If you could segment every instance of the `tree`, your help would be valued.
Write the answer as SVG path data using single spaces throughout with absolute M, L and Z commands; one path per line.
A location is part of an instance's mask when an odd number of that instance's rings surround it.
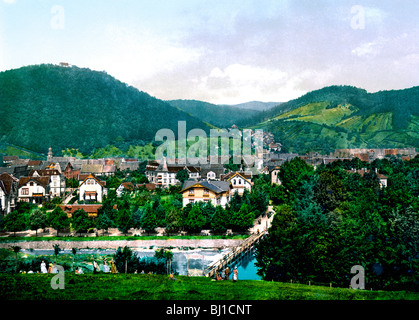
M 164 248 L 160 249 L 157 249 L 155 252 L 154 257 L 158 259 L 163 259 L 166 261 L 167 273 L 168 274 L 170 273 L 171 269 L 171 263 L 173 256 L 173 252 L 169 250 L 165 250 Z
M 107 232 L 108 229 L 114 226 L 114 222 L 110 219 L 108 212 L 107 213 L 106 211 L 99 214 L 98 215 L 96 226 L 97 229 L 99 230 L 103 230 Z
M 18 272 L 17 268 L 18 254 L 21 250 L 21 247 L 19 246 L 11 246 L 12 249 L 15 254 L 15 261 L 16 265 L 15 266 L 15 271 Z
M 263 214 L 267 211 L 268 206 L 269 202 L 269 198 L 267 194 L 263 189 L 259 188 L 254 188 L 250 194 L 249 196 L 250 202 L 251 207 L 253 211 L 258 211 Z
M 165 225 L 165 220 L 164 222 L 165 216 L 165 211 L 164 207 L 160 201 L 160 199 L 157 199 L 153 202 L 152 207 L 152 208 L 155 214 L 157 221 L 158 226 L 160 227 L 164 227 Z
M 169 233 L 178 233 L 182 226 L 183 226 L 182 215 L 181 209 L 178 208 L 174 206 L 170 206 L 170 207 L 166 209 L 166 215 L 165 219 L 166 225 L 166 231 Z
M 189 179 L 189 174 L 187 170 L 185 169 L 181 169 L 183 170 L 178 171 L 176 175 L 176 179 L 179 180 L 182 185 L 183 185 L 184 182 Z
M 72 250 L 73 257 L 72 266 L 72 271 L 74 268 L 74 264 L 75 256 L 77 252 L 77 249 L 73 247 Z
M 275 212 L 274 219 L 273 217 L 271 228 L 272 231 L 279 229 L 286 229 L 290 227 L 294 222 L 296 218 L 292 208 L 291 206 L 284 204 L 282 205 L 274 208 Z
M 187 217 L 186 216 L 185 226 L 184 226 L 187 231 L 191 233 L 195 233 L 200 231 L 204 225 L 205 225 L 206 221 L 203 215 L 200 207 L 198 204 L 194 204 Z
M 76 234 L 78 232 L 80 236 L 82 232 L 87 232 L 88 229 L 92 227 L 92 225 L 93 225 L 91 220 L 88 216 L 87 212 L 82 209 L 78 209 L 72 214 L 71 221 L 71 225 L 74 230 L 75 230 Z
M 56 264 L 58 254 L 60 253 L 61 249 L 59 246 L 59 244 L 57 244 L 53 245 L 53 246 L 55 258 L 55 262 Z
M 141 228 L 145 230 L 148 233 L 153 232 L 154 230 L 157 226 L 157 219 L 153 210 L 150 204 L 145 205 L 145 210 L 141 218 L 140 223 Z
M 315 187 L 316 201 L 321 205 L 324 210 L 328 211 L 332 211 L 338 206 L 340 202 L 344 201 L 345 196 L 345 192 L 343 182 L 338 175 L 337 171 L 328 170 L 319 174 L 319 178 Z
M 57 231 L 57 238 L 59 235 L 59 231 L 69 227 L 70 225 L 70 221 L 67 215 L 67 213 L 62 210 L 58 205 L 55 209 L 47 214 L 47 219 L 49 223 L 49 225 Z
M 16 236 L 16 232 L 27 230 L 27 223 L 28 221 L 27 214 L 18 212 L 19 211 L 15 210 L 4 217 L 4 227 L 6 230 L 14 233 L 14 236 Z
M 133 226 L 132 214 L 129 209 L 123 208 L 119 210 L 117 218 L 116 223 L 118 230 L 119 230 L 125 234 L 127 234 L 129 229 Z
M 65 182 L 66 189 L 67 188 L 78 188 L 79 184 L 79 181 L 77 179 L 73 178 L 67 179 L 66 177 Z
M 227 210 L 226 210 L 221 206 L 217 206 L 211 222 L 211 229 L 212 229 L 214 233 L 225 233 L 228 228 L 230 224 L 230 216 Z
M 30 227 L 31 230 L 35 230 L 36 232 L 36 237 L 37 235 L 37 230 L 41 228 L 43 229 L 44 228 L 47 226 L 47 218 L 46 214 L 43 210 L 39 209 L 35 209 L 30 215 L 29 219 Z
M 292 198 L 299 185 L 306 179 L 314 172 L 314 168 L 306 163 L 306 162 L 298 156 L 290 161 L 286 161 L 281 167 L 281 169 L 278 174 L 278 176 L 281 182 L 285 192 Z
M 232 220 L 231 218 L 231 223 L 233 231 L 246 231 L 251 227 L 253 226 L 255 217 L 254 218 L 254 213 L 250 210 L 250 206 L 248 204 L 244 203 L 243 203 L 239 211 L 233 213 Z
M 129 229 L 133 226 L 132 214 L 129 201 L 130 197 L 129 195 L 123 195 L 118 203 L 118 213 L 116 219 L 116 225 L 119 230 L 125 234 L 127 233 Z

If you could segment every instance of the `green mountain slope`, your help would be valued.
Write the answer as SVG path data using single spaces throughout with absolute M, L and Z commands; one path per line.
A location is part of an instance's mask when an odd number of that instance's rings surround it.
M 123 83 L 104 73 L 76 67 L 64 67 L 52 65 L 38 65 L 0 72 L 0 143 L 8 143 L 43 153 L 51 146 L 56 150 L 71 148 L 77 148 L 88 154 L 93 150 L 111 144 L 119 145 L 128 143 L 142 145 L 153 140 L 157 131 L 162 128 L 171 129 L 176 134 L 179 121 L 187 121 L 187 129 L 200 128 L 208 132 L 210 126 L 161 100 L 155 98 Z
M 235 124 L 240 125 L 255 116 L 261 114 L 260 111 L 248 109 L 242 109 L 234 106 L 220 105 L 216 105 L 202 101 L 192 100 L 171 100 L 167 102 L 171 105 L 180 109 L 201 120 L 202 121 L 210 123 L 220 128 L 228 128 Z
M 368 93 L 364 90 L 347 86 L 332 86 L 308 93 L 300 98 L 283 104 L 270 110 L 264 120 L 251 128 L 260 128 L 272 132 L 277 140 L 281 142 L 284 150 L 301 153 L 312 151 L 328 153 L 337 148 L 376 148 L 409 147 L 419 148 L 419 87 L 402 90 L 384 91 L 373 93 Z

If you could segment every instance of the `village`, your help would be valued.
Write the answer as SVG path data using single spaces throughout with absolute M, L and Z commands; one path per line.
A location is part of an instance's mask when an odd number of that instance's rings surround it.
M 39 205 L 57 198 L 61 207 L 70 217 L 75 210 L 84 209 L 90 216 L 95 217 L 109 188 L 103 178 L 112 176 L 119 172 L 124 172 L 128 174 L 139 170 L 146 178 L 143 183 L 123 182 L 114 188 L 118 197 L 124 192 L 128 193 L 143 187 L 150 191 L 159 188 L 166 189 L 172 186 L 181 186 L 182 202 L 183 207 L 201 201 L 205 203 L 210 202 L 215 206 L 225 207 L 236 192 L 241 196 L 246 189 L 251 194 L 253 184 L 252 179 L 262 174 L 268 175 L 271 184 L 281 184 L 278 173 L 283 163 L 298 157 L 314 167 L 340 160 L 350 160 L 356 158 L 365 162 L 369 162 L 391 156 L 395 156 L 405 160 L 413 159 L 417 154 L 414 148 L 394 149 L 338 149 L 333 153 L 327 156 L 312 152 L 305 155 L 290 153 L 280 153 L 281 145 L 274 142 L 270 134 L 265 134 L 264 143 L 270 147 L 264 151 L 263 162 L 256 166 L 246 167 L 246 161 L 242 161 L 242 165 L 238 166 L 238 170 L 233 170 L 222 164 L 183 165 L 169 164 L 166 158 L 144 162 L 137 159 L 119 158 L 89 159 L 77 159 L 73 157 L 55 157 L 50 147 L 46 160 L 21 159 L 17 156 L 3 156 L 3 164 L 0 168 L 0 213 L 6 215 L 12 212 L 16 207 L 18 202 L 25 202 Z M 377 172 L 381 185 L 386 187 L 386 176 Z M 181 171 L 186 173 L 185 179 L 178 178 Z M 361 175 L 367 170 L 356 170 Z

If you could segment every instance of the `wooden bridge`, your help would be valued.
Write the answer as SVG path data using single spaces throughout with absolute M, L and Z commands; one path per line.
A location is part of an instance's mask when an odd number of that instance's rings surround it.
M 208 277 L 212 277 L 218 272 L 224 269 L 227 265 L 231 264 L 234 260 L 244 253 L 252 248 L 255 243 L 256 243 L 266 235 L 267 231 L 261 231 L 263 232 L 253 234 L 240 243 L 240 245 L 232 249 L 229 253 L 219 260 L 214 262 L 203 271 L 203 275 Z

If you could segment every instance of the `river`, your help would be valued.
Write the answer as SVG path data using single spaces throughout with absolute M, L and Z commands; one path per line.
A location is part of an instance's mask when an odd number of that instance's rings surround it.
M 181 275 L 188 275 L 188 270 L 193 270 L 200 271 L 204 269 L 214 262 L 218 260 L 228 253 L 229 249 L 217 250 L 219 249 L 203 249 L 181 250 L 173 249 L 172 269 Z M 232 264 L 231 267 L 237 266 L 239 274 L 239 279 L 244 280 L 260 280 L 261 278 L 256 274 L 257 270 L 255 264 L 256 260 L 252 251 L 243 255 Z M 77 255 L 89 254 L 90 255 L 110 256 L 116 253 L 116 249 L 78 249 Z M 54 249 L 22 249 L 22 253 L 35 256 L 44 255 L 54 255 Z M 153 257 L 155 252 L 155 251 L 151 249 L 147 250 L 134 248 L 133 250 L 139 258 L 146 257 Z M 65 254 L 71 255 L 72 251 L 68 249 L 64 249 L 60 251 L 60 255 Z

